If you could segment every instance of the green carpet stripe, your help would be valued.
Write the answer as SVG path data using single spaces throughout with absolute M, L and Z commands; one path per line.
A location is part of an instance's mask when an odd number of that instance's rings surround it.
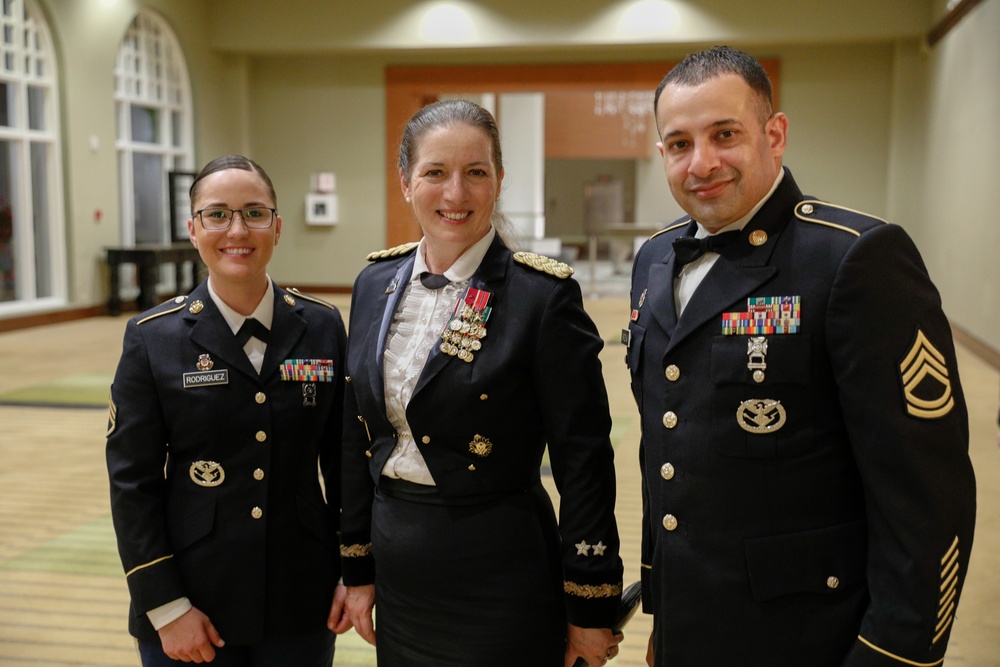
M 41 571 L 71 574 L 117 577 L 123 576 L 121 563 L 118 556 L 115 537 L 110 516 L 106 516 L 61 535 L 35 548 L 8 559 L 0 563 L 0 570 Z

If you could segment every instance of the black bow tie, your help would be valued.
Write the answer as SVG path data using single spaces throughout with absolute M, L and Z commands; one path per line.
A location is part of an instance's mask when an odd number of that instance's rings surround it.
M 269 330 L 260 322 L 253 318 L 247 318 L 235 335 L 238 342 L 241 347 L 245 346 L 250 337 L 254 337 L 266 344 L 269 339 Z
M 446 276 L 439 274 L 435 274 L 428 271 L 425 271 L 421 273 L 419 278 L 424 287 L 434 290 L 439 289 L 449 284 L 450 280 Z
M 740 231 L 730 231 L 725 233 L 705 237 L 700 239 L 689 236 L 679 237 L 673 241 L 673 248 L 676 258 L 676 265 L 677 270 L 700 257 L 706 252 L 719 252 L 739 236 Z

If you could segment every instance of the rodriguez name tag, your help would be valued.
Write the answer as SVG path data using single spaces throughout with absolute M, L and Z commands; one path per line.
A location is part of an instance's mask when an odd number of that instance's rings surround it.
M 194 372 L 183 373 L 183 385 L 185 389 L 197 387 L 228 384 L 228 369 L 221 369 L 216 371 Z

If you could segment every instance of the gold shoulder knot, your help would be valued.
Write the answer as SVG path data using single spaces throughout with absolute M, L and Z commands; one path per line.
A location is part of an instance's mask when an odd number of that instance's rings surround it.
M 334 305 L 324 300 L 301 291 L 297 288 L 293 287 L 289 287 L 285 290 L 302 299 L 324 306 L 333 310 L 337 309 Z M 295 305 L 294 300 L 286 296 L 286 300 L 291 306 Z
M 531 252 L 518 252 L 514 254 L 514 260 L 518 262 L 534 269 L 554 276 L 563 279 L 569 278 L 574 273 L 574 269 L 568 265 L 557 260 Z
M 404 255 L 414 249 L 418 246 L 418 242 L 410 242 L 398 246 L 369 253 L 366 257 L 367 261 L 377 261 Z

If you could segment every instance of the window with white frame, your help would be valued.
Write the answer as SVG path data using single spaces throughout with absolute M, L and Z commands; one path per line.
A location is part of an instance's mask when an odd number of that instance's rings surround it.
M 59 133 L 58 74 L 48 26 L 33 0 L 0 0 L 0 311 L 18 311 L 66 302 L 66 266 L 63 228 L 62 179 Z
M 163 244 L 174 240 L 169 216 L 168 175 L 169 171 L 189 171 L 193 162 L 191 95 L 187 69 L 179 43 L 169 25 L 152 11 L 142 10 L 131 23 L 119 48 L 115 69 L 115 92 L 122 222 L 122 243 L 126 246 L 144 243 Z

